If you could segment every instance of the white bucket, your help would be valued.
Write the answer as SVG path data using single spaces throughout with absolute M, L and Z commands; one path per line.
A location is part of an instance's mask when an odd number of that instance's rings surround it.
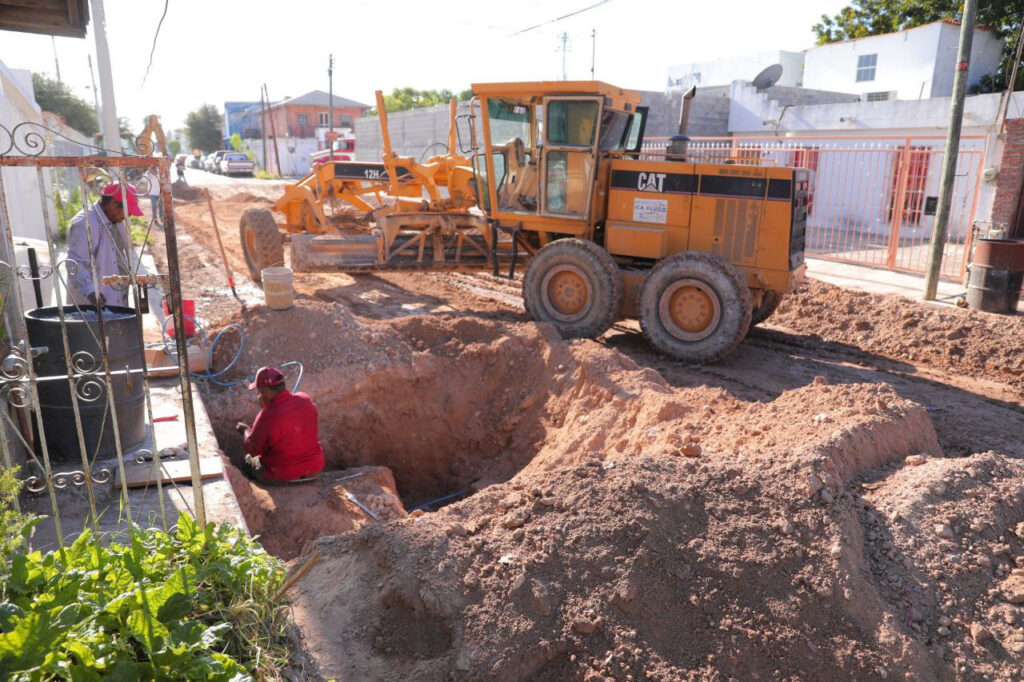
M 285 267 L 271 267 L 262 269 L 261 274 L 266 305 L 271 309 L 280 310 L 285 310 L 293 307 L 294 290 L 293 285 L 293 272 L 291 268 Z

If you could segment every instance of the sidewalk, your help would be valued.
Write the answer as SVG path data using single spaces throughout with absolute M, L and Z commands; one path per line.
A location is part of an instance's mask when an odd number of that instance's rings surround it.
M 885 269 L 867 267 L 827 260 L 807 258 L 807 275 L 811 278 L 845 288 L 865 291 L 882 294 L 894 294 L 922 302 L 921 298 L 924 287 L 924 276 L 895 272 Z M 966 284 L 940 280 L 935 304 L 954 305 L 957 298 L 966 293 Z M 1018 306 L 1018 313 L 1024 313 L 1024 299 Z
M 146 440 L 133 451 L 124 453 L 124 466 L 130 477 L 133 471 L 152 474 L 153 462 L 135 463 L 134 454 L 142 450 L 154 451 L 178 447 L 180 454 L 175 458 L 163 460 L 163 467 L 181 467 L 187 460 L 182 451 L 187 447 L 181 388 L 176 378 L 159 379 L 151 378 L 149 383 L 153 417 L 175 418 L 146 425 Z M 195 516 L 193 489 L 189 482 L 177 483 L 164 482 L 162 495 L 158 495 L 155 482 L 146 487 L 129 488 L 128 497 L 133 520 L 145 526 L 161 527 L 161 515 L 165 514 L 168 527 L 176 523 L 178 512 L 183 510 Z M 117 457 L 97 460 L 93 466 L 94 476 L 105 470 L 110 472 L 110 479 L 93 485 L 101 532 L 122 541 L 126 539 L 120 490 L 114 486 L 114 474 L 118 469 Z M 247 526 L 232 487 L 224 474 L 203 480 L 202 487 L 207 521 L 230 523 L 248 533 Z M 56 491 L 61 527 L 66 542 L 71 542 L 87 524 L 89 504 L 84 486 L 69 485 Z M 200 459 L 212 459 L 213 470 L 221 461 L 221 452 L 198 387 L 193 381 L 192 388 L 197 443 Z M 153 289 L 150 298 L 151 314 L 142 316 L 145 337 L 159 337 L 163 319 L 159 290 Z M 56 547 L 56 528 L 51 519 L 37 525 L 30 541 L 32 549 L 46 550 Z M 53 516 L 49 495 L 45 493 L 28 497 L 24 509 L 41 515 Z M 81 471 L 81 460 L 53 464 L 54 473 Z M 156 271 L 151 255 L 145 254 L 140 272 L 145 273 Z

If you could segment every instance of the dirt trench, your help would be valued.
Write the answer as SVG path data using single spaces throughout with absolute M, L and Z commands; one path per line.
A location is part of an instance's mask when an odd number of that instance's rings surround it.
M 257 305 L 241 316 L 216 278 L 210 235 L 192 222 L 182 259 L 218 327 L 236 320 L 249 332 L 241 368 L 301 359 L 307 369 L 301 384 L 321 408 L 321 433 L 332 469 L 365 464 L 374 474 L 359 482 L 324 478 L 313 495 L 257 488 L 229 471 L 252 528 L 272 551 L 288 558 L 317 547 L 325 557 L 291 597 L 304 646 L 315 662 L 307 678 L 458 679 L 607 679 L 754 678 L 960 679 L 1014 677 L 1024 659 L 1024 487 L 1019 351 L 1022 321 L 809 284 L 723 363 L 689 368 L 653 354 L 630 324 L 617 325 L 601 342 L 564 342 L 549 328 L 525 322 L 511 282 L 476 276 L 303 276 L 294 310 L 275 313 Z M 203 389 L 224 451 L 238 452 L 233 421 L 251 419 L 257 408 L 245 390 Z M 411 519 L 405 509 L 456 490 L 475 493 L 435 513 Z M 370 523 L 342 490 L 387 509 L 386 524 Z M 260 199 L 244 196 L 232 206 L 247 207 Z

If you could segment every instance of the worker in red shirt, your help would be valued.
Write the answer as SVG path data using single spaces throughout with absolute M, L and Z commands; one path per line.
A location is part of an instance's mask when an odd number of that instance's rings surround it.
M 251 427 L 241 421 L 235 426 L 244 438 L 246 472 L 250 477 L 265 483 L 291 483 L 312 480 L 319 476 L 325 464 L 324 454 L 318 438 L 318 412 L 310 397 L 304 393 L 292 393 L 285 388 L 285 376 L 275 367 L 262 367 L 249 387 L 258 391 L 262 408 Z

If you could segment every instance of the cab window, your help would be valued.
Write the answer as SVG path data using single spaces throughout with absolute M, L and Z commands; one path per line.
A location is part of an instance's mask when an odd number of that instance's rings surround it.
M 594 134 L 598 108 L 598 102 L 591 101 L 556 100 L 548 104 L 545 123 L 547 130 L 547 139 L 549 144 L 556 146 L 569 146 L 592 147 L 594 142 Z

